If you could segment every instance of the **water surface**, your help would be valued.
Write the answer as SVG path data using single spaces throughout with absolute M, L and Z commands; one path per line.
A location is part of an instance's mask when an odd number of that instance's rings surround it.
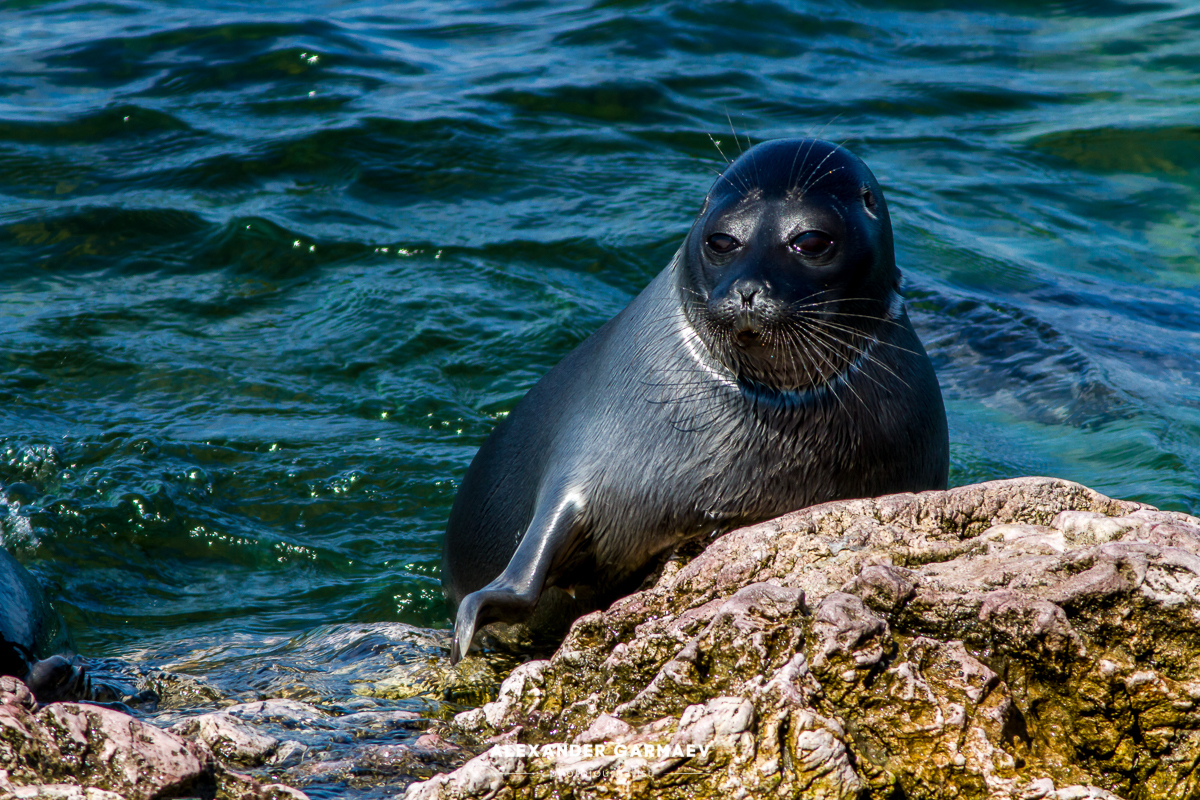
M 928 2 L 419 2 L 28 2 L 7 5 L 0 39 L 0 537 L 53 593 L 84 654 L 186 668 L 232 690 L 257 690 L 246 665 L 282 653 L 317 666 L 343 657 L 335 627 L 392 621 L 443 629 L 449 624 L 438 583 L 440 538 L 456 486 L 480 442 L 537 378 L 623 306 L 667 263 L 726 158 L 765 138 L 814 134 L 845 144 L 870 164 L 888 195 L 912 319 L 935 363 L 949 407 L 953 485 L 1030 474 L 1054 475 L 1167 508 L 1200 513 L 1200 127 L 1200 11 L 1177 2 L 978 2 L 953 11 Z M 320 684 L 332 703 L 349 697 L 349 684 Z

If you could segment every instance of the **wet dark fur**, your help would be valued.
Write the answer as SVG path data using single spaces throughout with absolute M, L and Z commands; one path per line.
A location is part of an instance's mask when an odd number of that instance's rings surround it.
M 69 650 L 69 639 L 60 617 L 49 604 L 36 580 L 4 549 L 0 547 L 0 674 L 16 677 L 24 681 L 40 703 L 81 698 L 89 691 L 90 683 L 83 669 L 72 661 L 58 654 Z
M 441 577 L 448 598 L 458 605 L 452 660 L 466 652 L 478 628 L 490 622 L 528 619 L 545 587 L 587 586 L 601 605 L 628 591 L 657 558 L 686 539 L 775 517 L 791 510 L 831 500 L 946 487 L 949 439 L 937 378 L 897 296 L 899 282 L 886 203 L 873 175 L 859 159 L 830 143 L 813 140 L 779 140 L 755 146 L 730 166 L 711 189 L 703 209 L 671 264 L 633 301 L 547 374 L 488 438 L 469 467 L 450 515 Z M 797 233 L 825 230 L 836 244 L 829 258 L 802 258 Z M 709 239 L 715 233 L 737 239 L 739 246 L 729 254 L 716 253 Z

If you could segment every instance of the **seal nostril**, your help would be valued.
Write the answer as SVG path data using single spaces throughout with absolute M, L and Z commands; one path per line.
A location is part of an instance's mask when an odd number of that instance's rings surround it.
M 742 302 L 742 308 L 748 308 L 752 307 L 754 303 L 754 299 L 758 292 L 758 290 L 744 291 L 738 289 L 738 294 L 740 295 Z

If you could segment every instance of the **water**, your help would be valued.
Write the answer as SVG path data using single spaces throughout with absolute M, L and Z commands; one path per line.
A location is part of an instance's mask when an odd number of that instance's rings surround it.
M 345 631 L 382 621 L 444 629 L 449 623 L 437 580 L 441 535 L 458 480 L 489 429 L 546 370 L 621 308 L 669 261 L 724 159 L 755 140 L 810 134 L 844 143 L 871 165 L 889 198 L 913 321 L 935 362 L 949 409 L 953 484 L 1030 474 L 1051 474 L 1170 509 L 1200 512 L 1200 127 L 1200 10 L 1175 2 L 976 3 L 954 12 L 931 3 L 609 2 L 306 3 L 22 2 L 0 11 L 0 537 L 52 592 L 83 654 L 186 669 L 235 693 L 266 690 L 245 676 L 267 655 L 313 668 L 345 658 Z M 335 705 L 351 696 L 350 683 L 320 683 L 316 693 Z

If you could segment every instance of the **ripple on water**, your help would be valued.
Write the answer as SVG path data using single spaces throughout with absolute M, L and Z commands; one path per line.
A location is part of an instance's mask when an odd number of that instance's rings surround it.
M 85 653 L 192 671 L 231 696 L 292 691 L 346 712 L 378 676 L 439 662 L 444 634 L 411 630 L 449 625 L 438 582 L 440 539 L 458 482 L 480 442 L 540 376 L 622 307 L 669 262 L 724 160 L 763 138 L 816 134 L 845 144 L 869 162 L 888 198 L 912 317 L 940 373 L 951 423 L 953 483 L 1047 473 L 1169 508 L 1200 511 L 1200 290 L 1196 31 L 1200 15 L 1183 3 L 988 3 L 960 10 L 922 2 L 723 3 L 411 4 L 179 4 L 137 0 L 121 3 L 38 2 L 6 10 L 0 109 L 0 537 L 54 594 Z M 440 695 L 417 700 L 381 690 L 364 701 L 446 712 Z M 352 791 L 330 777 L 314 794 Z

